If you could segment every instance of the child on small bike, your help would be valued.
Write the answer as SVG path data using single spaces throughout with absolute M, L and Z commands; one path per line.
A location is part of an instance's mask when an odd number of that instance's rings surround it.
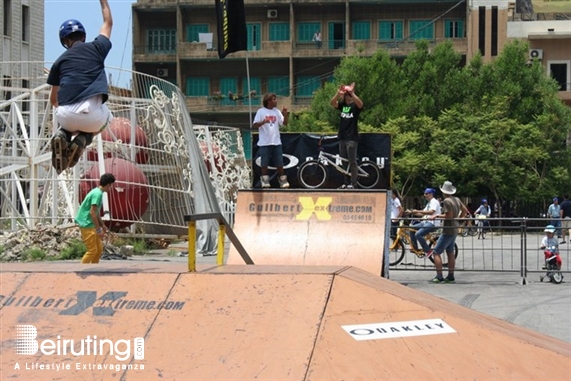
M 543 238 L 540 245 L 540 249 L 544 249 L 549 248 L 545 252 L 545 259 L 548 260 L 554 253 L 556 258 L 555 259 L 558 271 L 560 270 L 562 265 L 562 260 L 559 253 L 558 240 L 554 236 L 556 229 L 553 225 L 547 225 L 544 231 L 547 234 Z

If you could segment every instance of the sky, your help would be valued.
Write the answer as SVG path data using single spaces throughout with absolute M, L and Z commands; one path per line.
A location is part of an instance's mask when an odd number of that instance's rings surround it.
M 45 0 L 45 15 L 44 32 L 45 46 L 44 61 L 49 62 L 55 61 L 65 50 L 59 40 L 59 27 L 66 19 L 75 19 L 81 22 L 87 31 L 87 41 L 91 41 L 97 36 L 103 21 L 99 0 Z M 137 1 L 131 0 L 108 0 L 114 22 L 111 34 L 112 48 L 106 60 L 106 66 L 132 70 L 132 24 L 131 5 Z M 127 84 L 130 77 L 121 73 L 112 73 L 112 84 L 122 86 Z

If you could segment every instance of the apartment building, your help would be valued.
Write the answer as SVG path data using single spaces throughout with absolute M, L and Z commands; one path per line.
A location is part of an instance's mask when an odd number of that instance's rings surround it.
M 279 95 L 279 104 L 295 111 L 308 106 L 315 91 L 332 78 L 333 71 L 343 57 L 350 55 L 371 55 L 379 49 L 386 49 L 397 60 L 401 60 L 414 50 L 415 40 L 424 39 L 435 45 L 449 39 L 466 62 L 479 51 L 487 62 L 499 54 L 509 38 L 529 38 L 535 49 L 543 49 L 544 57 L 552 57 L 555 65 L 562 61 L 569 71 L 569 53 L 562 53 L 550 48 L 568 42 L 569 28 L 555 27 L 558 41 L 537 37 L 538 32 L 527 33 L 528 29 L 509 25 L 538 21 L 518 17 L 514 2 L 503 0 L 378 0 L 374 1 L 358 0 L 245 0 L 246 18 L 248 37 L 248 50 L 230 54 L 226 59 L 218 59 L 215 3 L 211 0 L 139 0 L 133 7 L 133 70 L 156 75 L 176 84 L 186 95 L 187 105 L 194 120 L 209 124 L 215 123 L 248 128 L 251 114 L 261 105 L 261 97 L 264 93 L 273 92 Z M 565 72 L 560 67 L 551 65 L 553 72 Z M 314 34 L 319 31 L 322 41 L 314 41 Z M 249 94 L 253 100 L 250 109 Z M 568 76 L 562 83 L 569 83 Z
M 31 69 L 25 65 L 13 65 L 9 62 L 27 62 L 31 61 L 40 62 L 44 61 L 44 1 L 34 0 L 1 0 L 0 7 L 0 28 L 3 32 L 0 48 L 0 55 L 2 62 L 0 68 L 2 95 L 0 99 L 6 100 L 17 94 L 9 88 L 30 88 L 36 84 L 29 84 L 29 78 L 36 77 L 36 73 L 20 72 Z

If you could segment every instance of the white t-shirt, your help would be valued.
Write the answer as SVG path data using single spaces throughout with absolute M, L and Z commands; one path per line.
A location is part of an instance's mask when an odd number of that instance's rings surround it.
M 391 199 L 391 219 L 395 219 L 398 218 L 400 213 L 399 208 L 401 207 L 401 203 L 398 197 Z
M 283 124 L 284 118 L 280 110 L 276 108 L 270 109 L 263 107 L 258 110 L 254 119 L 253 123 L 258 123 L 264 121 L 269 116 L 270 121 L 259 128 L 259 139 L 257 144 L 258 146 L 281 145 L 281 141 L 279 129 Z
M 424 209 L 424 211 L 434 210 L 436 212 L 433 214 L 441 214 L 441 206 L 437 199 L 433 197 L 427 204 Z M 438 219 L 436 219 L 432 221 L 435 227 L 440 227 L 442 221 Z M 425 219 L 429 217 L 429 215 L 425 215 Z

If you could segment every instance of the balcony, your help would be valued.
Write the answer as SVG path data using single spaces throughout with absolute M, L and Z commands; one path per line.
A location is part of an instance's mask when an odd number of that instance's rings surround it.
M 179 42 L 177 46 L 179 57 L 182 59 L 188 58 L 201 59 L 214 59 L 218 58 L 218 54 L 217 49 L 215 44 L 213 44 L 212 48 L 208 49 L 206 43 L 194 42 Z
M 411 40 L 407 41 L 386 41 L 378 40 L 378 48 L 382 48 L 387 50 L 391 56 L 406 56 L 416 50 L 416 42 Z M 455 51 L 463 55 L 466 55 L 468 50 L 468 40 L 465 38 L 440 38 L 429 41 L 429 47 L 432 48 L 441 43 L 447 41 L 452 41 L 453 45 Z
M 215 112 L 228 113 L 247 113 L 250 111 L 248 99 L 237 101 L 228 101 L 227 99 L 224 101 L 216 100 L 208 96 L 186 96 L 186 104 L 189 111 L 192 115 L 193 110 L 200 110 L 200 113 L 211 113 Z M 288 108 L 290 111 L 294 109 L 297 111 L 309 107 L 313 97 L 301 97 L 295 96 L 291 97 L 279 96 L 279 108 L 284 107 Z M 256 99 L 252 99 L 252 111 L 254 112 L 262 106 L 262 96 Z
M 133 54 L 133 61 L 136 62 L 142 63 L 149 62 L 147 63 L 160 62 L 176 62 L 176 50 L 157 50 L 151 49 L 147 46 L 135 46 Z

